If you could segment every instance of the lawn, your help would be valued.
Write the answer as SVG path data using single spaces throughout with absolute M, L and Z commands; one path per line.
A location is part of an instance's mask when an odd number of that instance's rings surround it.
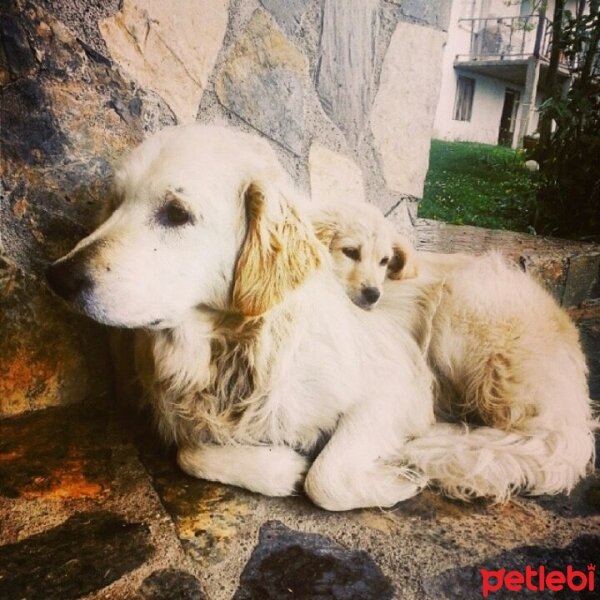
M 537 177 L 525 169 L 523 153 L 504 147 L 466 142 L 451 142 L 432 140 L 429 169 L 425 183 L 424 196 L 419 208 L 418 216 L 458 224 L 466 224 L 489 228 L 531 232 Z

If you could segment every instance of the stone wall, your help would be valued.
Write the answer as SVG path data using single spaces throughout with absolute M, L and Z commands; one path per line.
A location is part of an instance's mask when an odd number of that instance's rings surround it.
M 412 234 L 409 206 L 422 193 L 440 77 L 441 59 L 451 0 L 177 0 L 110 0 L 100 3 L 90 0 L 7 0 L 2 3 L 0 61 L 2 128 L 0 239 L 0 416 L 111 394 L 111 374 L 104 331 L 70 312 L 47 293 L 42 277 L 46 264 L 69 249 L 94 226 L 94 217 L 108 192 L 113 162 L 147 133 L 169 124 L 198 121 L 229 124 L 262 135 L 270 141 L 299 187 L 316 197 L 365 198 L 383 208 L 408 235 Z

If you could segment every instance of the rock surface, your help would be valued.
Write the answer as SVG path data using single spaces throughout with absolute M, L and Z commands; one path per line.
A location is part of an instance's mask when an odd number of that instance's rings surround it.
M 117 14 L 101 21 L 100 29 L 111 56 L 128 74 L 144 88 L 158 93 L 166 102 L 181 123 L 187 123 L 195 121 L 200 100 L 222 44 L 227 24 L 228 4 L 227 0 L 181 0 L 171 3 L 160 0 L 125 0 L 121 9 Z
M 3 334 L 0 339 L 0 416 L 56 404 L 79 402 L 90 396 L 98 397 L 110 393 L 111 379 L 105 335 L 99 327 L 67 310 L 46 291 L 43 274 L 46 265 L 69 250 L 92 229 L 108 192 L 112 162 L 141 139 L 144 129 L 144 107 L 142 97 L 95 55 L 91 58 L 65 27 L 31 2 L 16 1 L 5 4 L 0 26 L 3 32 L 0 77 L 5 83 L 0 91 L 0 142 L 2 146 L 0 224 L 2 235 L 0 242 L 0 316 Z
M 0 598 L 74 598 L 76 588 L 86 600 L 112 600 L 116 598 L 206 600 L 305 598 L 315 599 L 347 598 L 366 600 L 482 597 L 479 568 L 515 568 L 542 562 L 553 568 L 587 568 L 587 563 L 598 564 L 597 546 L 600 535 L 600 477 L 594 473 L 576 487 L 572 495 L 514 499 L 504 505 L 454 502 L 430 489 L 386 512 L 376 509 L 332 513 L 316 508 L 306 497 L 268 498 L 233 487 L 194 479 L 178 470 L 173 451 L 164 448 L 139 414 L 116 416 L 107 406 L 88 408 L 74 406 L 40 411 L 0 422 Z
M 389 188 L 421 198 L 427 170 L 432 128 L 439 91 L 439 73 L 422 67 L 423 63 L 440 64 L 446 35 L 442 32 L 401 21 L 396 28 L 385 57 L 382 69 L 379 89 L 375 99 L 371 116 L 371 126 L 385 179 Z M 414 57 L 408 62 L 407 57 Z
M 0 421 L 0 587 L 0 597 L 4 600 L 66 599 L 85 597 L 91 600 L 179 598 L 193 600 L 203 599 L 196 566 L 183 552 L 172 523 L 165 512 L 138 458 L 130 437 L 131 427 L 126 427 L 105 404 L 94 402 L 94 406 L 76 406 L 52 408 Z M 167 580 L 172 590 L 195 590 L 195 595 L 157 595 L 156 590 L 164 589 Z
M 447 31 L 449 22 L 452 0 L 428 0 L 425 2 L 421 0 L 386 0 L 386 1 L 399 6 L 402 14 L 406 18 L 425 24 L 430 25 L 442 30 Z
M 378 0 L 325 0 L 317 76 L 317 90 L 325 113 L 342 131 L 351 147 L 355 147 L 362 136 L 375 94 L 375 48 L 379 31 Z
M 286 596 L 305 598 L 313 600 L 391 600 L 394 594 L 393 586 L 366 552 L 347 550 L 324 536 L 299 532 L 288 529 L 281 522 L 271 521 L 262 526 L 259 533 L 259 542 L 240 577 L 240 585 L 232 600 L 277 600 Z
M 99 511 L 77 513 L 60 525 L 15 543 L 0 547 L 0 576 L 3 600 L 21 600 L 25 598 L 43 598 L 47 600 L 72 600 L 109 585 L 145 562 L 155 550 L 149 542 L 148 526 L 141 523 L 128 523 L 114 513 Z
M 139 589 L 139 594 L 142 600 L 165 600 L 169 599 L 186 600 L 206 600 L 206 597 L 197 578 L 186 572 L 179 569 L 160 569 L 150 574 L 142 583 Z
M 365 201 L 364 183 L 360 167 L 350 158 L 327 148 L 317 143 L 311 145 L 309 156 L 310 185 L 311 189 L 311 199 L 318 202 L 322 201 L 355 202 L 361 202 Z
M 275 19 L 281 28 L 288 34 L 294 34 L 299 30 L 302 24 L 302 19 L 307 9 L 307 0 L 260 0 L 260 2 L 266 10 L 268 10 Z
M 518 547 L 491 557 L 481 563 L 447 570 L 435 577 L 426 579 L 423 584 L 425 593 L 431 598 L 453 600 L 458 597 L 465 600 L 477 600 L 481 598 L 481 569 L 496 571 L 500 568 L 510 571 L 515 570 L 524 574 L 527 566 L 538 572 L 541 564 L 547 572 L 556 570 L 566 573 L 568 566 L 583 573 L 588 577 L 588 564 L 592 564 L 596 570 L 597 561 L 591 558 L 595 556 L 600 546 L 600 536 L 581 535 L 565 547 L 551 547 L 535 545 Z M 597 597 L 596 590 L 583 589 L 579 591 L 572 591 L 566 585 L 564 590 L 559 593 L 549 590 L 538 590 L 530 596 L 549 600 L 558 596 L 567 600 L 592 599 Z M 515 591 L 505 588 L 493 592 L 493 598 L 500 600 L 509 600 L 515 598 Z M 531 581 L 537 588 L 540 584 L 538 575 Z M 521 593 L 529 596 L 524 585 Z M 581 585 L 581 578 L 576 578 L 576 585 Z M 493 577 L 492 582 L 497 582 Z
M 301 154 L 304 141 L 304 104 L 305 88 L 308 77 L 308 64 L 305 57 L 282 33 L 269 15 L 258 8 L 253 14 L 243 33 L 228 53 L 224 64 L 216 79 L 215 90 L 221 104 L 230 110 L 254 128 L 296 154 Z
M 462 252 L 476 254 L 492 251 L 497 251 L 513 260 L 534 277 L 552 294 L 557 301 L 568 309 L 572 309 L 579 305 L 597 312 L 597 308 L 600 303 L 600 274 L 598 269 L 600 258 L 600 250 L 596 244 L 549 238 L 507 231 L 485 229 L 469 226 L 459 226 L 426 219 L 416 219 L 417 247 L 425 250 L 439 252 Z

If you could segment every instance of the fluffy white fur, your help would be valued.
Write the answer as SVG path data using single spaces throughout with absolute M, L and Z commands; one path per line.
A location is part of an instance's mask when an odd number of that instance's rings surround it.
M 334 271 L 344 286 L 349 297 L 356 305 L 368 310 L 376 306 L 381 297 L 383 283 L 386 278 L 395 279 L 415 277 L 414 250 L 409 242 L 395 230 L 392 225 L 375 206 L 361 202 L 348 202 L 343 204 L 334 201 L 326 203 L 314 203 L 309 206 L 308 213 L 318 238 L 330 251 Z
M 394 313 L 423 349 L 436 380 L 435 408 L 440 422 L 426 434 L 407 443 L 402 454 L 453 497 L 489 496 L 502 501 L 515 491 L 539 494 L 569 491 L 584 474 L 593 456 L 594 446 L 592 418 L 586 380 L 587 371 L 576 328 L 567 315 L 535 281 L 495 253 L 479 257 L 458 254 L 437 254 L 410 250 L 405 239 L 400 242 L 411 267 L 402 282 L 385 281 L 385 272 L 379 269 L 379 255 L 392 253 L 393 227 L 374 206 L 365 204 L 348 207 L 338 203 L 314 208 L 311 215 L 317 232 L 329 247 L 332 237 L 343 240 L 345 245 L 363 250 L 353 269 L 378 273 L 373 284 L 386 291 L 379 309 Z M 351 281 L 347 271 L 335 270 L 348 287 Z M 344 263 L 344 258 L 334 256 L 334 260 Z
M 102 323 L 137 329 L 136 365 L 164 437 L 179 444 L 178 464 L 194 476 L 236 485 L 268 495 L 286 495 L 303 486 L 315 503 L 330 510 L 392 505 L 417 493 L 431 478 L 452 495 L 485 495 L 502 498 L 518 487 L 534 493 L 568 490 L 582 473 L 591 455 L 591 424 L 585 382 L 585 367 L 573 326 L 539 288 L 493 256 L 459 268 L 455 279 L 421 276 L 386 286 L 384 300 L 370 313 L 349 302 L 324 246 L 316 239 L 303 205 L 267 143 L 252 136 L 221 128 L 194 126 L 166 129 L 147 140 L 133 152 L 117 175 L 120 204 L 110 218 L 50 270 L 50 285 L 83 312 Z M 438 407 L 446 406 L 445 391 L 468 380 L 474 346 L 503 349 L 511 341 L 516 349 L 510 358 L 515 377 L 528 377 L 530 363 L 539 366 L 516 400 L 536 409 L 513 411 L 524 419 L 467 430 L 460 425 L 434 423 L 433 380 L 425 355 L 435 371 Z M 544 322 L 532 355 L 529 337 L 506 325 L 516 320 L 528 326 Z M 521 285 L 524 301 L 518 302 L 504 287 Z M 484 324 L 493 312 L 497 328 Z M 465 375 L 455 369 L 455 364 L 465 365 Z
M 316 504 L 334 511 L 369 506 L 390 506 L 417 493 L 426 482 L 424 475 L 400 458 L 407 441 L 424 434 L 433 424 L 432 380 L 420 350 L 408 332 L 385 311 L 365 312 L 349 302 L 330 265 L 328 253 L 315 237 L 299 198 L 291 187 L 268 144 L 245 134 L 219 128 L 197 126 L 168 129 L 147 140 L 133 152 L 117 176 L 122 203 L 104 224 L 52 267 L 51 285 L 87 315 L 103 323 L 142 329 L 137 336 L 136 362 L 163 435 L 179 445 L 179 465 L 191 475 L 241 486 L 268 495 L 287 495 L 303 487 Z M 174 202 L 191 216 L 183 225 L 168 224 Z M 79 287 L 70 278 L 72 273 L 85 274 L 86 284 Z

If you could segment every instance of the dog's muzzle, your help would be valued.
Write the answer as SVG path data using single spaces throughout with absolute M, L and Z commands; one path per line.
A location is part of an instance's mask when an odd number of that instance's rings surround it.
M 50 288 L 59 296 L 68 301 L 73 302 L 85 292 L 89 291 L 93 286 L 93 282 L 88 272 L 85 258 L 78 253 L 72 257 L 65 260 L 60 260 L 50 265 L 46 271 L 46 277 Z
M 373 305 L 379 300 L 381 293 L 376 287 L 364 287 L 361 292 L 361 298 L 364 304 L 369 305 Z

